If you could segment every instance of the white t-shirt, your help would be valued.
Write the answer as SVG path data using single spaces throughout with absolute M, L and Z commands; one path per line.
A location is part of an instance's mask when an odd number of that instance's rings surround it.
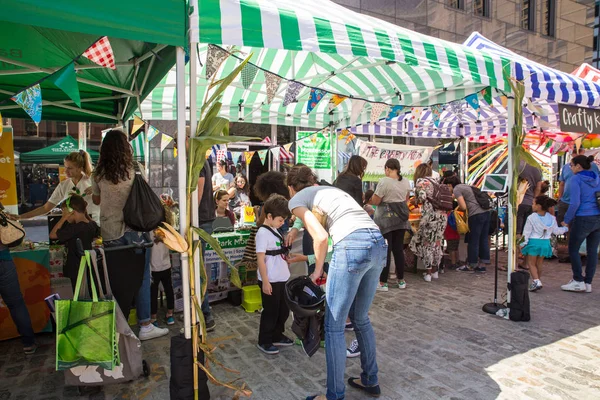
M 212 180 L 213 186 L 217 185 L 222 189 L 229 189 L 232 185 L 234 181 L 234 178 L 232 174 L 228 173 L 227 172 L 224 176 L 217 172 L 217 173 L 213 175 Z
M 326 217 L 324 228 L 328 231 L 333 241 L 334 245 L 350 234 L 360 229 L 379 229 L 364 209 L 347 193 L 337 188 L 328 186 L 314 186 L 303 189 L 299 192 L 289 201 L 288 206 L 291 211 L 299 207 L 305 207 L 318 217 L 319 213 Z
M 87 204 L 87 212 L 91 215 L 93 220 L 100 226 L 100 207 L 93 203 L 91 195 L 84 195 L 86 189 L 92 186 L 92 182 L 91 178 L 83 176 L 76 186 L 70 177 L 60 182 L 55 189 L 48 201 L 56 206 L 59 204 L 72 194 L 78 194 L 83 197 Z M 74 190 L 75 187 L 78 191 Z
M 285 282 L 289 279 L 290 275 L 289 267 L 286 261 L 281 255 L 269 256 L 271 255 L 265 255 L 265 261 L 267 272 L 268 280 L 270 283 L 281 282 Z M 256 239 L 256 253 L 264 253 L 268 250 L 277 250 L 281 248 L 281 240 L 277 237 L 267 228 L 261 228 L 257 230 Z M 258 279 L 263 281 L 259 270 L 258 272 Z
M 160 242 L 159 243 L 155 243 L 151 249 L 151 253 L 150 264 L 152 272 L 157 272 L 164 271 L 171 268 L 170 256 L 168 247 L 164 243 Z M 154 234 L 151 234 L 153 240 L 154 238 Z

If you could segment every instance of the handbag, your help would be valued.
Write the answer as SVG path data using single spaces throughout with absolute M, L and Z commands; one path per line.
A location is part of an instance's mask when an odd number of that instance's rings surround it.
M 94 278 L 89 280 L 92 300 L 80 300 L 83 276 L 88 269 L 91 277 L 93 274 L 89 251 L 85 251 L 85 255 L 81 259 L 73 300 L 55 300 L 56 318 L 56 370 L 64 370 L 76 367 L 98 366 L 107 370 L 111 371 L 120 363 L 117 343 L 115 319 L 116 302 L 112 300 L 99 300 Z
M 19 221 L 11 220 L 8 216 L 4 211 L 0 211 L 0 243 L 8 247 L 13 247 L 19 245 L 23 240 L 25 236 L 25 232 L 23 227 Z
M 456 225 L 456 229 L 459 234 L 459 235 L 463 235 L 469 232 L 468 219 L 467 211 L 462 211 L 458 209 L 460 208 L 456 208 L 453 212 Z
M 404 202 L 390 202 L 392 203 L 382 202 L 376 208 L 373 218 L 374 221 L 380 229 L 382 234 L 384 234 L 398 229 L 402 229 L 402 227 L 408 220 L 409 212 L 407 204 Z
M 115 308 L 116 314 L 116 331 L 118 335 L 118 344 L 120 363 L 111 371 L 102 368 L 97 366 L 80 366 L 69 369 L 65 371 L 65 385 L 78 386 L 105 384 L 131 381 L 141 376 L 144 371 L 141 346 L 141 342 L 134 333 L 128 323 L 120 308 L 117 303 Z M 98 282 L 102 281 L 104 283 L 105 290 L 104 297 L 101 288 L 99 288 L 99 296 L 111 299 L 113 296 L 109 280 L 105 254 L 103 249 L 99 248 L 90 252 L 92 264 Z M 101 253 L 103 276 L 102 280 L 101 275 L 98 271 L 96 251 Z
M 130 193 L 123 209 L 124 221 L 127 226 L 137 232 L 149 232 L 157 228 L 161 223 L 165 221 L 165 212 L 160 199 L 141 175 L 139 166 L 136 162 L 134 166 L 135 172 L 134 181 Z

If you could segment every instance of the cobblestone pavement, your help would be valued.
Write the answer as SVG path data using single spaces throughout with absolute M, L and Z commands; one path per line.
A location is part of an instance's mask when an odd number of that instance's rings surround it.
M 600 326 L 600 283 L 595 293 L 585 294 L 562 292 L 559 287 L 570 279 L 570 265 L 548 262 L 543 275 L 544 288 L 540 292 L 531 294 L 532 318 L 530 322 L 516 323 L 483 313 L 480 306 L 491 300 L 493 293 L 493 272 L 482 275 L 449 271 L 432 283 L 427 283 L 412 273 L 407 274 L 408 289 L 392 289 L 387 293 L 378 293 L 370 315 L 376 332 L 382 399 L 599 399 L 600 395 Z M 323 392 L 326 378 L 324 350 L 309 359 L 298 346 L 283 349 L 278 356 L 266 356 L 255 348 L 259 319 L 259 314 L 249 314 L 224 302 L 213 307 L 218 328 L 209 336 L 225 366 L 239 370 L 253 392 L 253 399 L 300 399 L 308 395 Z M 54 341 L 52 336 L 40 335 L 40 348 L 35 356 L 23 356 L 19 340 L 0 342 L 0 400 L 27 399 L 168 399 L 169 341 L 166 337 L 143 343 L 144 357 L 151 364 L 152 376 L 129 383 L 102 388 L 99 392 L 79 395 L 77 388 L 65 387 L 62 374 L 54 371 Z M 228 399 L 234 397 L 233 391 L 211 386 L 212 399 Z M 359 358 L 347 362 L 347 375 L 358 376 L 360 372 Z M 362 399 L 361 394 L 347 387 L 347 399 Z M 501 288 L 506 284 L 506 273 L 500 273 Z M 232 380 L 237 376 L 217 373 Z M 351 341 L 353 334 L 348 332 L 346 340 Z M 170 330 L 174 335 L 180 327 L 174 327 Z

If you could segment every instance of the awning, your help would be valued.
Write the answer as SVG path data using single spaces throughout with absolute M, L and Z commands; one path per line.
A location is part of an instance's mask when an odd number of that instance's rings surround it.
M 600 83 L 600 70 L 597 69 L 586 63 L 584 63 L 571 74 L 573 75 L 586 80 Z
M 37 150 L 20 154 L 20 162 L 23 163 L 46 164 L 63 164 L 65 158 L 69 153 L 78 151 L 78 141 L 69 135 L 66 136 L 58 142 L 50 146 Z M 99 159 L 99 153 L 90 149 L 88 152 L 94 163 Z

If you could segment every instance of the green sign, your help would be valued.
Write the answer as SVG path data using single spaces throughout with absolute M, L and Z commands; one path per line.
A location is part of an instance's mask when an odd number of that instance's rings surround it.
M 508 175 L 504 174 L 487 174 L 484 179 L 483 186 L 481 190 L 485 192 L 504 192 L 507 190 L 508 180 Z
M 297 162 L 304 164 L 313 169 L 332 169 L 331 140 L 329 133 L 313 132 L 298 132 L 297 151 Z

